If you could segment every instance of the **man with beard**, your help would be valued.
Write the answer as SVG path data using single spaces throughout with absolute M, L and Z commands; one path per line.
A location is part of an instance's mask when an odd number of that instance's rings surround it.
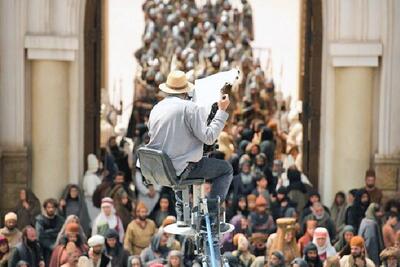
M 1 229 L 0 230 L 0 235 L 2 235 L 6 237 L 7 238 L 10 249 L 13 249 L 17 244 L 21 242 L 22 238 L 22 234 L 17 228 L 17 216 L 14 212 L 10 212 L 5 215 L 5 227 Z
M 91 266 L 104 267 L 111 267 L 111 260 L 105 255 L 104 250 L 105 240 L 103 236 L 99 235 L 94 235 L 88 240 L 88 244 L 90 248 L 89 253 L 89 262 L 93 265 Z
M 340 262 L 340 266 L 343 267 L 351 267 L 355 266 L 359 267 L 363 266 L 368 267 L 374 267 L 375 265 L 373 261 L 366 257 L 365 253 L 364 242 L 365 244 L 364 239 L 360 236 L 355 236 L 350 240 L 351 253 L 350 255 L 346 255 L 341 258 Z
M 376 178 L 375 171 L 373 170 L 368 170 L 366 171 L 365 180 L 365 188 L 364 188 L 368 193 L 370 197 L 371 202 L 377 203 L 380 204 L 383 196 L 382 191 L 378 188 L 377 188 L 375 184 L 376 182 Z
M 322 267 L 323 265 L 318 255 L 318 250 L 315 244 L 313 243 L 309 243 L 304 249 L 303 253 L 304 257 L 304 259 L 307 263 L 309 267 Z
M 280 251 L 273 251 L 270 256 L 268 262 L 268 267 L 285 267 L 285 259 L 284 254 Z
M 308 215 L 304 218 L 303 222 L 305 222 L 308 220 L 316 220 L 317 222 L 317 227 L 322 227 L 327 229 L 331 240 L 335 240 L 336 230 L 335 225 L 333 221 L 330 217 L 329 213 L 325 211 L 324 207 L 320 202 L 316 202 L 312 205 L 311 209 L 312 213 Z M 303 229 L 305 229 L 305 223 L 303 223 Z
M 136 209 L 136 214 L 137 218 L 130 223 L 126 231 L 124 243 L 124 247 L 130 254 L 135 255 L 139 255 L 142 251 L 144 249 L 150 244 L 151 238 L 156 232 L 157 230 L 155 223 L 151 220 L 147 218 L 148 210 L 146 206 L 142 202 L 138 202 Z
M 49 262 L 53 248 L 54 249 L 57 236 L 61 229 L 64 223 L 64 219 L 60 216 L 55 213 L 58 207 L 58 202 L 54 199 L 48 199 L 43 202 L 44 214 L 38 215 L 36 219 L 36 223 L 35 227 L 38 235 L 38 239 L 40 244 L 42 248 L 44 258 L 47 266 Z
M 15 248 L 9 261 L 8 266 L 12 267 L 17 266 L 18 262 L 23 261 L 27 262 L 29 267 L 44 267 L 45 263 L 42 255 L 40 246 L 37 240 L 36 231 L 33 227 L 29 226 L 23 229 L 22 238 L 22 242 L 18 244 Z

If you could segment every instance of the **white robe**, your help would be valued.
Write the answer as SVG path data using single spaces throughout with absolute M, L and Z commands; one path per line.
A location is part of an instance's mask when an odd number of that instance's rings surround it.
M 83 181 L 83 187 L 85 198 L 86 203 L 91 221 L 93 222 L 100 212 L 100 209 L 94 206 L 93 203 L 92 198 L 93 194 L 97 187 L 97 186 L 101 184 L 101 180 L 95 173 L 87 171 L 84 176 Z

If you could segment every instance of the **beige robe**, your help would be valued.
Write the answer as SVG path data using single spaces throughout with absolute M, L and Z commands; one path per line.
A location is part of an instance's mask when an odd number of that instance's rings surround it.
M 133 220 L 128 226 L 126 232 L 124 243 L 124 248 L 132 255 L 140 255 L 142 250 L 149 246 L 152 237 L 157 231 L 156 225 L 153 220 L 147 219 L 146 221 L 146 225 L 143 229 L 137 222 L 137 220 Z

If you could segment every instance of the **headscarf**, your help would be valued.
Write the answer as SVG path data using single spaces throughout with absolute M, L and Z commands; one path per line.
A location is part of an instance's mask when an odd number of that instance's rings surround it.
M 326 253 L 326 257 L 330 257 L 336 255 L 336 251 L 334 247 L 331 245 L 330 240 L 329 234 L 326 228 L 322 227 L 317 227 L 314 232 L 313 240 L 312 243 L 315 244 L 318 250 L 318 255 L 322 255 L 322 254 Z M 326 238 L 326 241 L 324 245 L 323 246 L 319 246 L 317 242 L 317 238 L 323 236 Z
M 78 203 L 79 210 L 79 214 L 76 214 L 79 218 L 80 223 L 83 229 L 86 234 L 89 234 L 90 230 L 90 224 L 91 224 L 88 210 L 85 199 L 84 193 L 83 191 L 78 185 L 74 184 L 68 184 L 65 188 L 62 194 L 61 198 L 65 200 L 66 204 L 66 205 L 62 211 L 63 212 L 62 216 L 66 217 L 67 206 L 69 201 L 71 200 L 70 195 L 70 191 L 73 187 L 77 189 L 78 191 L 78 195 L 76 200 Z
M 116 246 L 113 248 L 109 247 L 107 241 L 105 242 L 106 250 L 107 254 L 113 257 L 118 255 L 120 251 L 120 250 L 124 249 L 122 247 L 122 245 L 119 240 L 119 233 L 114 229 L 108 229 L 105 235 L 105 238 L 108 239 L 114 238 L 116 241 Z
M 337 252 L 338 252 L 344 248 L 347 244 L 346 240 L 345 239 L 345 233 L 350 232 L 352 232 L 354 235 L 355 233 L 354 227 L 350 225 L 346 225 L 341 232 L 339 236 L 339 240 L 336 242 L 334 246 Z
M 171 250 L 168 255 L 168 262 L 167 267 L 168 267 L 172 266 L 170 264 L 170 258 L 176 256 L 174 257 L 179 257 L 180 259 L 180 267 L 183 267 L 184 266 L 183 261 L 183 256 L 182 252 L 181 252 L 177 250 Z
M 118 218 L 117 218 L 115 209 L 113 203 L 112 199 L 109 199 L 112 201 L 104 201 L 109 198 L 103 198 L 101 206 L 102 208 L 107 205 L 111 207 L 111 212 L 110 216 L 106 216 L 103 211 L 103 209 L 101 209 L 101 211 L 95 221 L 94 227 L 99 225 L 108 224 L 109 228 L 116 228 L 118 224 Z
M 64 236 L 65 238 L 66 226 L 74 220 L 75 220 L 78 222 L 80 222 L 80 218 L 75 215 L 71 215 L 67 217 L 62 227 L 57 236 L 56 242 L 55 243 L 56 245 L 60 244 Z M 79 235 L 82 242 L 83 243 L 85 244 L 87 241 L 87 237 L 84 231 L 82 226 L 79 223 L 80 228 L 79 231 Z

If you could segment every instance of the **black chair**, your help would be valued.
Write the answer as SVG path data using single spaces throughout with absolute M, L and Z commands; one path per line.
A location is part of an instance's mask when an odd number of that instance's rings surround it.
M 181 201 L 183 205 L 183 219 L 184 225 L 191 225 L 191 209 L 189 204 L 190 202 L 190 187 L 193 186 L 193 206 L 197 206 L 200 200 L 201 190 L 201 186 L 204 182 L 204 178 L 181 179 L 177 175 L 170 158 L 162 151 L 145 147 L 138 148 L 138 154 L 141 172 L 145 179 L 150 184 L 157 184 L 163 186 L 170 187 L 175 191 L 182 191 L 182 199 L 177 201 Z

